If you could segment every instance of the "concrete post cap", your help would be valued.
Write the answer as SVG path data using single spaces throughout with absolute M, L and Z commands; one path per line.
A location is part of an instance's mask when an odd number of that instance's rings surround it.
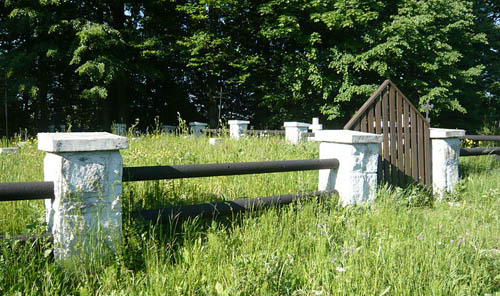
M 465 130 L 457 129 L 450 129 L 434 128 L 430 128 L 430 137 L 431 139 L 436 138 L 457 138 L 465 136 Z
M 37 135 L 38 139 L 38 149 L 47 152 L 75 152 L 98 151 L 116 150 L 128 148 L 128 138 L 104 132 L 77 132 L 75 133 L 40 133 Z
M 357 144 L 380 143 L 383 141 L 383 135 L 367 133 L 357 131 L 345 130 L 321 130 L 316 132 L 315 137 L 315 141 L 351 144 Z
M 247 124 L 247 126 L 250 122 L 251 121 L 243 120 L 229 120 L 228 123 L 230 125 L 243 125 Z
M 307 128 L 312 124 L 307 123 L 299 122 L 284 122 L 284 127 L 303 127 Z
M 208 125 L 207 123 L 197 122 L 191 122 L 190 121 L 189 126 L 208 126 Z

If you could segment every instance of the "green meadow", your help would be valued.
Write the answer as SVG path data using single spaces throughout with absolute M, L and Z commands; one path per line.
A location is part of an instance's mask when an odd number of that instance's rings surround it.
M 24 244 L 10 237 L 19 234 L 39 234 L 45 231 L 43 201 L 0 202 L 0 234 L 8 238 L 0 241 L 0 295 L 500 295 L 500 161 L 491 156 L 465 157 L 460 160 L 461 182 L 439 203 L 432 195 L 418 187 L 403 189 L 380 185 L 375 203 L 344 208 L 340 206 L 335 196 L 319 202 L 312 199 L 277 208 L 212 219 L 173 220 L 166 224 L 156 224 L 130 218 L 130 211 L 204 202 L 316 191 L 318 172 L 312 171 L 124 183 L 122 199 L 123 213 L 123 247 L 111 258 L 94 258 L 81 264 L 69 265 L 53 261 L 50 244 L 42 242 Z M 236 141 L 223 136 L 220 145 L 210 145 L 207 137 L 195 138 L 188 135 L 161 135 L 152 133 L 129 139 L 130 148 L 122 151 L 124 166 L 131 166 L 309 159 L 318 158 L 318 143 L 287 144 L 281 137 L 249 137 Z M 43 181 L 43 153 L 37 150 L 36 139 L 32 139 L 15 154 L 0 154 L 0 182 Z

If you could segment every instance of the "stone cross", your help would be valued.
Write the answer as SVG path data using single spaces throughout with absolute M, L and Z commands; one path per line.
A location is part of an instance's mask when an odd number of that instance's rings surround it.
M 433 109 L 434 105 L 429 103 L 429 101 L 428 99 L 424 105 L 422 105 L 422 109 L 423 107 L 426 113 L 426 120 L 428 121 L 429 125 L 431 121 L 429 115 L 429 111 Z

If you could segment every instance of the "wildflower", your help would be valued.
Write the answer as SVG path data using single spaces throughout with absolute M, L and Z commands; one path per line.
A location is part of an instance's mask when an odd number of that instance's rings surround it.
M 330 261 L 335 264 L 337 262 L 336 258 L 334 258 Z
M 465 232 L 465 236 L 469 236 L 469 232 Z
M 452 239 L 451 238 L 450 243 L 453 243 L 455 241 Z
M 416 239 L 419 241 L 423 241 L 424 237 L 423 239 L 423 235 L 418 235 Z
M 345 272 L 346 270 L 342 267 L 337 267 L 336 270 L 338 272 Z
M 440 241 L 437 242 L 438 245 L 442 245 L 442 242 Z
M 323 291 L 314 290 L 312 291 L 314 295 L 322 295 L 323 293 Z

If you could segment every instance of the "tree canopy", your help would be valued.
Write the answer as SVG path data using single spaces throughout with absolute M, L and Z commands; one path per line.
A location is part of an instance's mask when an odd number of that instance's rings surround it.
M 0 6 L 0 53 L 2 116 L 8 111 L 8 125 L 11 130 L 27 129 L 33 132 L 46 130 L 49 124 L 71 123 L 75 130 L 108 130 L 112 122 L 133 123 L 138 117 L 143 128 L 152 124 L 157 115 L 162 123 L 175 124 L 179 113 L 184 119 L 209 122 L 213 128 L 223 119 L 250 119 L 255 128 L 277 128 L 286 120 L 305 121 L 318 114 L 327 127 L 341 127 L 384 80 L 391 79 L 417 107 L 428 101 L 434 105 L 431 114 L 433 126 L 465 128 L 473 132 L 500 120 L 500 4 L 492 0 L 268 0 L 141 1 L 6 0 Z M 0 132 L 5 133 L 6 124 L 0 124 Z

